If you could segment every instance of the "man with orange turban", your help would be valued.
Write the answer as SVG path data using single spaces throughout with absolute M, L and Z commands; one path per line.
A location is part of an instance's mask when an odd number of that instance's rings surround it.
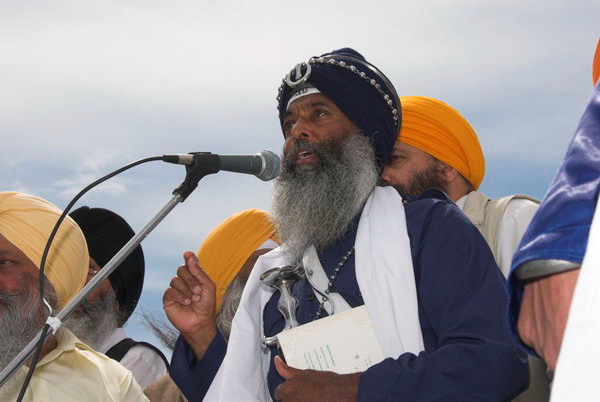
M 229 337 L 232 321 L 236 311 L 246 282 L 254 265 L 259 257 L 278 246 L 274 227 L 270 220 L 267 212 L 257 209 L 250 209 L 235 214 L 225 220 L 208 235 L 200 247 L 196 257 L 190 250 L 184 253 L 185 265 L 180 266 L 164 295 L 163 306 L 168 317 L 172 323 L 181 333 L 173 354 L 170 371 L 174 379 L 183 379 L 177 383 L 186 395 L 198 395 L 197 389 L 209 386 L 221 363 L 210 360 L 198 363 L 209 347 L 214 349 L 223 348 Z M 206 309 L 206 299 L 211 300 Z M 194 381 L 186 380 L 193 377 Z
M 489 245 L 500 268 L 505 276 L 508 274 L 512 258 L 522 236 L 538 207 L 538 201 L 524 195 L 514 195 L 493 200 L 477 190 L 484 178 L 485 168 L 485 159 L 475 131 L 464 117 L 455 109 L 443 102 L 433 98 L 417 96 L 402 96 L 401 101 L 403 123 L 390 162 L 385 168 L 381 178 L 385 184 L 394 186 L 404 198 L 418 195 L 429 188 L 439 188 L 445 191 L 483 235 Z
M 404 198 L 418 195 L 429 188 L 440 188 L 446 192 L 484 236 L 504 276 L 508 275 L 512 258 L 527 227 L 538 207 L 538 201 L 524 195 L 513 195 L 494 200 L 477 191 L 484 177 L 485 163 L 483 152 L 475 132 L 469 123 L 457 110 L 445 103 L 433 98 L 417 96 L 402 96 L 401 101 L 403 123 L 390 162 L 385 168 L 381 178 L 384 183 L 395 187 Z M 517 398 L 518 401 L 532 401 L 547 400 L 549 396 L 549 386 L 543 362 L 536 358 L 530 358 L 530 388 Z
M 33 338 L 45 323 L 49 311 L 39 301 L 39 265 L 46 242 L 62 211 L 41 198 L 15 192 L 0 192 L 0 368 L 4 368 Z M 140 401 L 146 399 L 131 373 L 119 364 L 85 345 L 65 328 L 59 328 L 56 333 L 48 337 L 43 347 L 40 359 L 23 400 L 115 400 Z M 61 309 L 75 296 L 84 284 L 87 276 L 89 255 L 84 236 L 73 220 L 67 217 L 60 226 L 49 253 L 44 272 L 45 299 L 53 309 Z M 22 366 L 0 391 L 0 399 L 7 400 L 15 398 L 27 368 Z

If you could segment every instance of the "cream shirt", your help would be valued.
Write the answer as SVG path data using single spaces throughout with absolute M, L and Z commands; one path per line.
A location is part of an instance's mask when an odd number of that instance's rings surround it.
M 66 328 L 61 328 L 56 332 L 57 347 L 45 356 L 38 364 L 23 400 L 28 401 L 58 401 L 63 402 L 82 401 L 147 401 L 140 387 L 135 380 L 131 372 L 115 361 L 95 351 L 80 341 Z M 27 367 L 21 367 L 16 376 L 24 377 L 22 373 L 27 371 Z M 11 400 L 16 400 L 19 389 Z
M 511 268 L 512 259 L 519 245 L 521 239 L 530 222 L 535 214 L 539 206 L 535 203 L 529 200 L 523 199 L 512 199 L 507 206 L 498 230 L 498 235 L 497 264 L 506 278 Z M 456 201 L 456 204 L 462 211 L 465 203 L 466 195 Z

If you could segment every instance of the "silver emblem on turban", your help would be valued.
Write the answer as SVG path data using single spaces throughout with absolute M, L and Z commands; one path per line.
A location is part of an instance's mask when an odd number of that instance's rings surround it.
M 293 70 L 288 73 L 285 79 L 286 84 L 290 87 L 294 88 L 306 82 L 309 78 L 311 74 L 311 65 L 305 62 L 302 62 L 297 64 Z M 306 65 L 306 70 L 304 74 L 302 74 L 302 67 Z M 295 79 L 292 79 L 292 72 L 295 72 Z

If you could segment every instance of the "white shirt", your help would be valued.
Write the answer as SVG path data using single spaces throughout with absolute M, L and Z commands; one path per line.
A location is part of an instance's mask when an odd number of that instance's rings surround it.
M 123 357 L 120 362 L 125 367 L 130 370 L 141 387 L 143 389 L 168 373 L 164 362 L 160 356 L 153 350 L 143 345 L 138 345 L 131 348 Z M 105 353 L 113 346 L 122 340 L 128 337 L 123 328 L 116 328 L 99 346 L 96 350 L 101 353 Z
M 511 267 L 512 259 L 519 245 L 521 239 L 530 222 L 535 214 L 539 206 L 535 203 L 529 200 L 516 198 L 510 201 L 506 209 L 499 227 L 498 238 L 497 261 L 496 261 L 504 276 L 507 277 Z M 465 203 L 466 195 L 456 201 L 456 204 L 462 211 Z

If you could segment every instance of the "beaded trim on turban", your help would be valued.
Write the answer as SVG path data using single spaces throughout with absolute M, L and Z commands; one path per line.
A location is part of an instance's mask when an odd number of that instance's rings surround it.
M 334 102 L 339 109 L 362 130 L 363 134 L 370 138 L 375 148 L 377 161 L 380 167 L 389 161 L 395 140 L 401 124 L 401 111 L 400 102 L 394 87 L 384 74 L 376 67 L 364 59 L 361 54 L 350 48 L 344 48 L 316 57 L 312 57 L 308 61 L 297 64 L 283 79 L 278 91 L 277 100 L 280 120 L 282 124 L 290 97 L 295 93 L 294 89 L 307 83 L 315 87 L 324 95 Z

